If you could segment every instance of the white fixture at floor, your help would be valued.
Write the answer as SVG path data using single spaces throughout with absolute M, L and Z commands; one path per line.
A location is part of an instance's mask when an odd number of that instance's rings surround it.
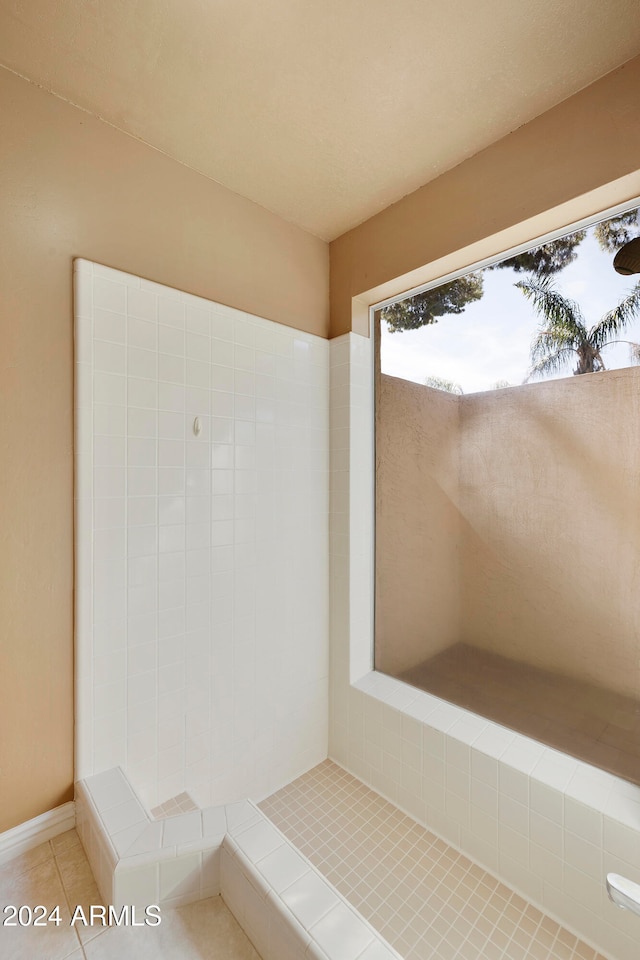
M 615 873 L 608 873 L 606 885 L 608 894 L 613 903 L 622 909 L 628 910 L 640 916 L 640 885 Z

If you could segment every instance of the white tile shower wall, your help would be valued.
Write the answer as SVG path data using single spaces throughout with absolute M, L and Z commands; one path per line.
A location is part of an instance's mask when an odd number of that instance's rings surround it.
M 202 805 L 267 794 L 326 757 L 328 717 L 328 342 L 320 338 L 80 259 L 75 262 L 76 375 L 77 778 L 119 765 L 126 770 L 146 804 L 152 807 L 186 789 Z
M 372 670 L 371 504 L 374 478 L 371 433 L 373 421 L 372 341 L 350 334 L 331 342 L 331 609 L 331 706 L 330 757 L 498 876 L 615 960 L 637 960 L 640 926 L 638 918 L 614 907 L 607 897 L 604 880 L 610 870 L 640 882 L 640 788 L 612 776 Z

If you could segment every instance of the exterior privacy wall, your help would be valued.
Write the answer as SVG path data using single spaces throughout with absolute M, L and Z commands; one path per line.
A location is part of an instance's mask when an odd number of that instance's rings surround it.
M 76 503 L 77 779 L 120 765 L 149 807 L 187 790 L 201 806 L 268 794 L 326 757 L 328 713 L 328 341 L 83 260 L 76 262 L 77 499 Z
M 442 646 L 461 641 L 562 674 L 590 681 L 635 696 L 640 688 L 640 509 L 638 424 L 640 420 L 640 369 L 630 368 L 459 397 L 454 397 L 388 377 L 382 377 L 377 432 L 377 499 L 380 518 L 377 531 L 378 586 L 376 663 L 379 669 L 395 673 L 430 657 Z M 443 424 L 451 422 L 451 407 L 457 408 L 458 426 L 442 438 Z M 448 578 L 455 586 L 455 596 L 442 585 Z M 406 632 L 392 630 L 395 622 L 409 625 Z M 437 624 L 451 624 L 447 632 L 433 631 Z M 458 463 L 458 478 L 452 477 L 450 463 Z M 457 625 L 452 613 L 461 610 Z
M 387 376 L 379 376 L 376 394 L 376 616 L 376 664 L 379 669 L 396 676 L 430 656 L 459 641 L 461 629 L 460 602 L 460 570 L 463 519 L 460 510 L 460 405 L 457 396 Z

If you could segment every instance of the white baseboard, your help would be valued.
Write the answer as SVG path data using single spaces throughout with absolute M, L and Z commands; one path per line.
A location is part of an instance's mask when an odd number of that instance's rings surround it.
M 60 834 L 75 827 L 75 803 L 70 801 L 43 814 L 0 834 L 0 865 Z

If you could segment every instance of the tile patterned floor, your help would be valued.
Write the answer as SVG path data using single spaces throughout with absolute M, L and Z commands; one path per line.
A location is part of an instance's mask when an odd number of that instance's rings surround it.
M 216 897 L 176 909 L 163 910 L 161 925 L 153 927 L 112 927 L 69 925 L 75 905 L 82 905 L 87 916 L 91 904 L 102 904 L 99 893 L 76 831 L 71 830 L 0 866 L 0 916 L 5 917 L 4 909 L 7 904 L 36 906 L 41 903 L 50 910 L 59 904 L 61 923 L 40 928 L 0 926 L 0 960 L 260 960 L 259 956 L 221 899 Z
M 602 960 L 606 959 L 478 866 L 419 825 L 329 759 L 262 802 L 260 808 L 406 960 Z
M 159 805 L 151 810 L 151 815 L 155 820 L 159 820 L 179 815 L 179 814 L 192 811 L 199 809 L 197 805 L 186 791 Z
M 604 689 L 589 683 L 565 677 L 465 644 L 456 644 L 402 674 L 398 678 L 419 688 L 635 783 L 640 784 L 640 700 Z

